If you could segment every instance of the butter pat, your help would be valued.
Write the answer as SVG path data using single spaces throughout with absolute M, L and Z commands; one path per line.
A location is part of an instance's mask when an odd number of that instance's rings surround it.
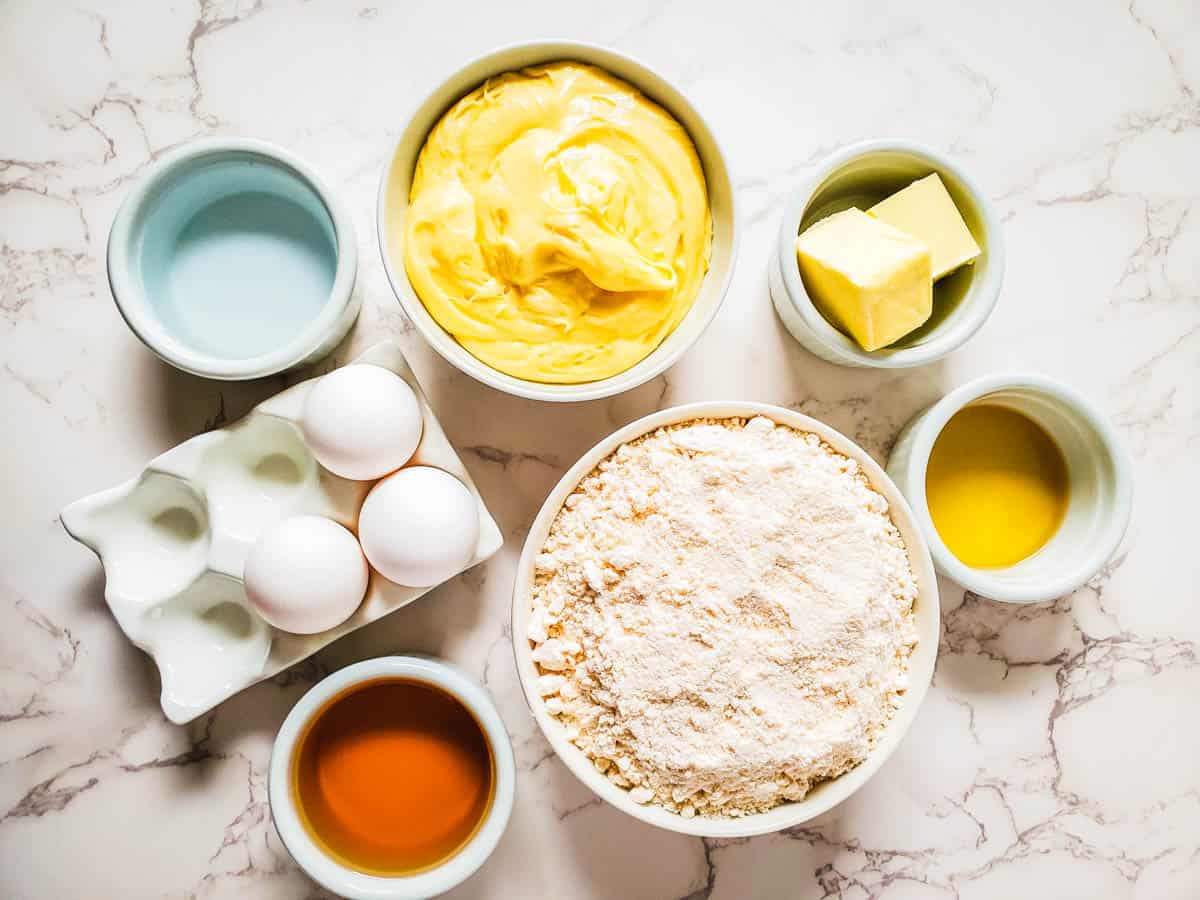
M 810 295 L 823 314 L 850 334 L 865 349 L 869 351 L 890 345 L 923 324 L 932 312 L 932 275 L 930 250 L 923 241 L 853 207 L 813 224 L 796 239 L 799 267 Z
M 870 215 L 918 238 L 929 246 L 932 259 L 932 276 L 935 281 L 976 259 L 981 252 L 938 174 L 934 173 L 918 180 L 867 210 Z

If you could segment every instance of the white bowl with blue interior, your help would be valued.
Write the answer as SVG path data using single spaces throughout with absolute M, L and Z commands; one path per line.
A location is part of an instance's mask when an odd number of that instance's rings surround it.
M 350 216 L 309 166 L 290 153 L 263 141 L 235 138 L 209 138 L 188 143 L 161 156 L 130 191 L 115 217 L 108 243 L 108 274 L 113 297 L 125 321 L 143 343 L 166 362 L 196 375 L 225 380 L 247 379 L 265 376 L 316 360 L 328 353 L 350 330 L 362 302 L 353 292 L 357 268 L 357 246 Z

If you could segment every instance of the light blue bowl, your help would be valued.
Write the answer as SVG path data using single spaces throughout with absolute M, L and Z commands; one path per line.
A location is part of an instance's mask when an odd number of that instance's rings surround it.
M 157 356 L 185 371 L 217 379 L 244 379 L 264 376 L 321 358 L 346 335 L 362 304 L 353 292 L 357 266 L 357 246 L 350 218 L 306 164 L 282 149 L 258 140 L 216 138 L 197 141 L 162 156 L 130 192 L 115 218 L 108 244 L 109 281 L 116 304 L 131 329 Z

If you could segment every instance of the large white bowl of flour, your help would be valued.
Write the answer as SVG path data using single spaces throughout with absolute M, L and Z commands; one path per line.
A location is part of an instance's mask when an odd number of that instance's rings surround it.
M 904 498 L 880 466 L 861 448 L 837 431 L 810 417 L 780 407 L 746 402 L 704 402 L 676 407 L 649 415 L 618 430 L 591 449 L 563 477 L 551 492 L 531 527 L 518 567 L 514 588 L 512 616 L 512 629 L 517 667 L 527 702 L 536 721 L 552 747 L 567 767 L 596 794 L 619 809 L 647 823 L 683 834 L 711 837 L 740 837 L 773 832 L 800 824 L 821 814 L 846 798 L 864 784 L 882 765 L 899 744 L 912 722 L 929 686 L 935 664 L 939 630 L 939 615 L 937 583 L 929 552 Z M 892 711 L 881 721 L 877 709 L 869 740 L 850 741 L 849 757 L 861 760 L 835 777 L 817 780 L 810 786 L 804 785 L 798 790 L 795 783 L 775 790 L 782 792 L 769 802 L 779 804 L 760 812 L 748 812 L 742 808 L 725 812 L 724 801 L 710 802 L 711 790 L 695 795 L 707 797 L 692 810 L 689 799 L 663 802 L 661 785 L 655 799 L 647 803 L 647 790 L 620 786 L 612 779 L 617 772 L 607 754 L 597 753 L 597 740 L 602 744 L 606 736 L 594 737 L 598 730 L 589 725 L 587 738 L 580 742 L 577 734 L 568 733 L 569 716 L 561 717 L 563 707 L 560 697 L 551 691 L 547 705 L 547 676 L 563 672 L 570 681 L 571 663 L 563 670 L 553 656 L 565 652 L 587 661 L 592 650 L 562 642 L 552 643 L 544 637 L 532 641 L 528 635 L 542 632 L 540 621 L 545 615 L 547 588 L 547 556 L 543 555 L 549 541 L 559 549 L 551 553 L 551 572 L 557 564 L 553 560 L 554 554 L 571 555 L 570 541 L 563 541 L 562 525 L 554 525 L 568 498 L 575 494 L 572 504 L 589 500 L 575 491 L 602 462 L 624 445 L 668 427 L 699 420 L 751 419 L 763 417 L 778 425 L 819 438 L 825 450 L 832 449 L 831 458 L 844 457 L 854 461 L 869 484 L 869 494 L 881 496 L 887 505 L 885 516 L 891 520 L 906 552 L 911 580 L 899 594 L 912 597 L 911 617 L 905 615 L 903 624 L 909 641 L 915 639 L 902 681 L 903 691 L 891 693 Z M 788 721 L 789 709 L 786 705 L 767 710 L 768 715 L 743 717 L 734 732 L 730 732 L 720 718 L 706 720 L 707 703 L 691 710 L 689 720 L 668 727 L 661 720 L 678 712 L 670 705 L 642 714 L 633 727 L 652 741 L 679 740 L 680 746 L 666 748 L 666 756 L 677 761 L 703 748 L 706 740 L 721 741 L 726 750 L 716 771 L 729 773 L 729 794 L 745 796 L 756 766 L 761 766 L 759 745 L 781 745 L 779 728 L 789 741 L 794 736 L 801 741 L 819 724 L 811 717 L 822 710 L 805 700 L 806 709 L 796 705 L 797 721 Z M 617 668 L 632 678 L 671 672 L 671 654 L 682 654 L 683 644 L 667 635 L 649 641 L 635 634 L 628 642 L 604 640 L 608 647 L 622 646 L 627 656 L 615 660 Z M 853 667 L 856 656 L 861 656 L 864 647 L 880 647 L 887 651 L 895 635 L 881 634 L 881 640 L 872 644 L 869 633 L 864 644 L 862 635 L 848 636 L 847 659 L 851 668 L 842 673 L 843 688 L 862 674 Z M 688 584 L 702 578 L 722 580 L 716 567 L 706 575 L 695 571 L 696 559 L 693 548 L 681 547 L 680 559 L 688 562 L 677 574 L 685 594 L 689 590 Z M 785 460 L 768 477 L 786 489 L 785 478 L 812 478 L 812 468 L 806 465 L 791 470 Z M 625 575 L 607 575 L 586 563 L 581 567 L 577 558 L 572 564 L 583 575 L 571 575 L 576 579 L 625 581 Z M 769 644 L 755 644 L 746 662 L 748 667 L 762 664 L 762 652 Z M 615 530 L 610 526 L 606 536 L 597 537 L 598 542 L 610 544 L 623 527 L 618 521 Z M 756 740 L 752 730 L 764 722 L 776 732 Z M 648 607 L 646 620 L 652 627 L 661 627 L 663 617 Z M 764 694 L 766 704 L 788 697 L 785 684 L 780 692 Z M 725 536 L 721 542 L 727 554 L 736 545 L 736 540 Z M 586 609 L 582 615 L 598 622 L 606 613 L 597 615 Z M 626 730 L 622 739 L 628 748 L 629 742 L 640 740 Z M 849 534 L 844 528 L 839 532 L 844 540 L 854 541 L 853 528 Z M 863 533 L 864 548 L 879 536 Z M 616 627 L 611 616 L 607 621 L 611 627 L 627 628 L 627 619 Z M 778 517 L 781 510 L 778 506 L 763 513 Z M 885 670 L 867 666 L 872 678 Z M 807 612 L 820 618 L 824 611 L 817 607 Z M 727 652 L 722 663 L 729 672 L 731 659 Z M 748 755 L 744 769 L 739 763 L 742 751 Z M 728 489 L 738 491 L 739 480 L 735 478 Z M 599 768 L 593 758 L 598 755 L 606 758 Z M 721 582 L 718 590 L 728 596 L 727 584 Z M 754 503 L 740 508 L 741 513 L 754 510 Z M 802 799 L 786 799 L 786 794 L 795 795 L 803 792 Z M 578 515 L 576 526 L 590 527 Z M 645 762 L 633 754 L 635 768 Z M 865 713 L 860 720 L 872 723 L 871 715 Z M 854 696 L 839 688 L 843 699 Z M 785 547 L 789 531 L 785 531 L 781 539 Z M 760 472 L 758 482 L 760 493 L 764 482 Z M 591 755 L 580 747 L 576 743 L 585 743 Z M 687 793 L 686 785 L 678 790 L 681 796 Z M 732 509 L 736 519 L 740 509 L 735 505 Z M 852 561 L 855 553 L 849 553 L 844 559 Z M 647 602 L 652 605 L 662 601 L 651 598 Z M 760 423 L 768 434 L 772 430 L 764 423 Z M 879 521 L 877 516 L 873 528 L 878 531 Z M 653 447 L 652 442 L 634 446 Z M 630 765 L 629 759 L 623 759 L 621 765 Z M 645 652 L 647 659 L 635 658 Z M 604 523 L 599 523 L 600 532 L 604 532 Z M 625 568 L 618 559 L 617 569 Z M 550 678 L 551 688 L 558 679 Z M 764 591 L 769 600 L 769 585 Z M 773 788 L 766 784 L 768 795 Z M 829 759 L 813 757 L 827 763 Z M 825 758 L 831 755 L 826 747 Z

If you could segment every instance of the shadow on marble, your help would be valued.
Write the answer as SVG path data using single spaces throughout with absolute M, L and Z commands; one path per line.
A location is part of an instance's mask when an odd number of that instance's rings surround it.
M 226 382 L 207 379 L 181 371 L 159 360 L 147 351 L 140 355 L 137 364 L 143 371 L 135 377 L 146 385 L 152 408 L 147 419 L 147 427 L 165 446 L 173 446 L 201 433 L 209 431 L 242 418 L 256 405 L 286 387 L 287 383 L 282 375 L 246 382 Z
M 105 591 L 106 579 L 105 574 L 97 559 L 90 559 L 91 565 L 85 578 L 81 579 L 77 586 L 72 590 L 72 596 L 75 601 L 74 605 L 90 614 L 98 614 L 116 629 L 116 633 L 120 634 L 119 629 L 112 618 L 105 600 Z
M 703 887 L 696 877 L 705 872 L 706 845 L 702 839 L 669 832 L 631 818 L 595 797 L 583 802 L 558 818 L 564 837 L 560 851 L 569 856 L 568 865 L 582 883 L 589 886 L 592 897 L 651 898 L 673 897 L 681 886 L 688 892 L 694 887 Z
M 239 745 L 249 736 L 253 736 L 269 747 L 284 719 L 294 704 L 323 674 L 310 680 L 292 675 L 279 680 L 271 679 L 257 684 L 238 693 L 201 718 L 185 726 L 193 734 L 198 724 L 207 729 L 210 750 L 215 753 L 223 753 Z M 293 672 L 290 668 L 280 675 Z M 305 663 L 295 668 L 303 670 Z M 312 674 L 323 669 L 319 666 Z

